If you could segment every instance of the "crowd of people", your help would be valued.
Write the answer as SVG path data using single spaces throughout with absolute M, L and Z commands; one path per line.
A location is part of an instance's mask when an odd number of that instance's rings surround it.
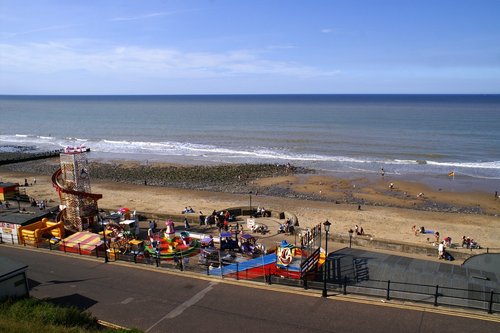
M 475 241 L 469 237 L 466 237 L 465 234 L 462 238 L 462 242 L 461 245 L 463 248 L 472 249 L 477 249 L 481 248 L 479 244 Z
M 446 251 L 446 248 L 450 248 L 456 245 L 452 244 L 452 239 L 450 236 L 446 236 L 442 240 L 439 231 L 434 231 L 426 230 L 422 225 L 419 229 L 415 226 L 417 225 L 413 225 L 412 230 L 416 236 L 420 234 L 426 234 L 433 233 L 434 237 L 433 245 L 437 245 L 438 249 L 438 259 L 453 260 L 452 256 Z M 462 248 L 471 249 L 481 249 L 480 245 L 475 241 L 469 237 L 463 236 L 460 245 Z M 429 238 L 426 239 L 429 240 Z
M 283 233 L 287 234 L 292 235 L 295 233 L 295 228 L 291 222 L 290 218 L 287 218 L 285 223 L 280 225 L 278 232 L 279 233 Z

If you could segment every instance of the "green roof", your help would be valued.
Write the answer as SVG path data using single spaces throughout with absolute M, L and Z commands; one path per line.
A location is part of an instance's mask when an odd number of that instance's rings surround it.
M 17 262 L 5 257 L 0 257 L 0 281 L 5 277 L 13 274 L 19 271 L 21 272 L 27 269 L 28 265 L 18 262 Z
M 44 210 L 46 211 L 30 211 L 21 213 L 17 211 L 6 211 L 0 212 L 0 222 L 4 222 L 9 223 L 18 224 L 22 226 L 30 224 L 39 221 L 43 218 L 52 215 L 50 211 Z
M 0 188 L 6 188 L 16 186 L 20 186 L 18 185 L 20 184 L 16 183 L 0 182 Z

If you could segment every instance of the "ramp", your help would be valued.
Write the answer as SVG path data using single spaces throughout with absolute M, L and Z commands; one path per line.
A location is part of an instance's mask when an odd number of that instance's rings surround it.
M 243 262 L 235 263 L 223 267 L 221 272 L 221 268 L 217 268 L 210 270 L 210 275 L 215 275 L 224 276 L 234 274 L 238 271 L 238 272 L 247 271 L 253 271 L 252 277 L 263 276 L 265 271 L 263 268 L 276 263 L 276 253 L 272 253 L 262 257 L 254 258 Z

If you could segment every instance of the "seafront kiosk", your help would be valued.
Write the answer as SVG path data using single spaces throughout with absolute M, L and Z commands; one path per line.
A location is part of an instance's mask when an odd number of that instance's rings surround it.
M 7 298 L 18 298 L 22 297 L 29 296 L 29 288 L 26 273 L 28 266 L 22 263 L 14 261 L 8 258 L 4 257 L 0 257 L 0 302 Z
M 18 232 L 21 227 L 27 226 L 43 219 L 44 218 L 48 218 L 54 213 L 50 210 L 41 211 L 37 209 L 36 210 L 18 211 L 4 211 L 0 212 L 0 234 L 2 242 L 12 244 L 22 244 L 18 237 Z

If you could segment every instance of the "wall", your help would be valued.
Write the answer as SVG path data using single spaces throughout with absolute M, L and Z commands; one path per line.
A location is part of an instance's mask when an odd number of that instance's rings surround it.
M 404 253 L 414 253 L 416 254 L 437 257 L 438 252 L 437 247 L 429 245 L 392 241 L 381 239 L 376 239 L 364 236 L 352 236 L 352 245 L 357 246 L 387 250 Z M 447 252 L 451 254 L 456 260 L 465 260 L 470 257 L 478 253 L 464 250 L 455 250 L 448 247 Z M 329 237 L 332 241 L 349 244 L 349 236 L 334 235 Z

